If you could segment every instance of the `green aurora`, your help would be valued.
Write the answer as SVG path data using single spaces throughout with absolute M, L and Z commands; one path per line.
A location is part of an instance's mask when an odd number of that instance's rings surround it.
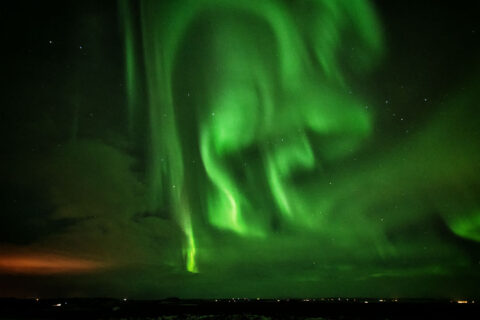
M 4 185 L 34 192 L 30 200 L 23 191 L 6 190 L 7 196 L 23 194 L 24 202 L 34 203 L 37 218 L 27 217 L 28 204 L 12 212 L 0 241 L 0 254 L 48 252 L 95 261 L 102 267 L 86 273 L 41 275 L 38 284 L 53 278 L 55 283 L 41 289 L 25 282 L 35 274 L 0 267 L 1 278 L 10 286 L 25 286 L 5 293 L 20 295 L 101 295 L 157 298 L 168 296 L 195 297 L 225 297 L 400 296 L 457 297 L 478 295 L 480 256 L 480 143 L 479 80 L 474 71 L 461 77 L 461 83 L 448 86 L 448 94 L 436 94 L 434 89 L 402 91 L 396 94 L 382 80 L 382 70 L 408 72 L 387 65 L 391 55 L 391 38 L 376 5 L 367 1 L 194 0 L 176 1 L 120 1 L 114 6 L 118 25 L 111 27 L 119 38 L 118 62 L 109 62 L 107 50 L 99 61 L 118 70 L 125 86 L 107 94 L 96 91 L 94 76 L 87 79 L 80 67 L 73 67 L 69 89 L 57 94 L 73 99 L 62 112 L 40 121 L 24 120 L 24 128 L 48 141 L 42 151 L 26 157 L 23 150 L 11 149 L 3 167 Z M 6 229 L 26 228 L 13 215 L 25 217 L 32 239 L 24 241 Z M 83 34 L 103 24 L 91 12 Z M 93 36 L 89 42 L 99 56 L 106 44 Z M 432 77 L 412 80 L 418 87 Z M 95 69 L 99 64 L 80 56 Z
M 243 1 L 236 3 L 225 1 L 186 1 L 179 4 L 164 5 L 154 1 L 140 3 L 139 32 L 134 29 L 134 10 L 125 2 L 121 2 L 122 14 L 125 18 L 126 76 L 131 127 L 135 127 L 136 111 L 145 103 L 148 109 L 151 159 L 148 174 L 152 204 L 150 210 L 157 210 L 165 206 L 175 216 L 185 235 L 186 270 L 197 273 L 194 225 L 205 224 L 191 216 L 205 213 L 211 226 L 248 237 L 268 238 L 272 234 L 274 221 L 313 230 L 322 233 L 325 228 L 324 215 L 328 215 L 336 200 L 320 196 L 325 179 L 320 158 L 335 160 L 352 154 L 370 133 L 372 122 L 364 107 L 366 101 L 346 95 L 346 81 L 338 65 L 336 52 L 343 40 L 360 43 L 361 58 L 351 63 L 355 72 L 366 72 L 380 56 L 382 49 L 381 34 L 374 13 L 367 3 L 353 2 L 312 1 L 299 4 L 290 10 L 285 3 L 273 1 Z M 311 173 L 319 183 L 305 190 L 293 181 L 299 172 Z M 192 159 L 200 159 L 206 178 L 190 170 Z M 331 138 L 337 140 L 319 147 L 308 135 Z M 181 42 L 199 41 L 193 48 Z M 146 98 L 140 97 L 143 86 L 148 93 Z M 249 150 L 255 156 L 245 157 L 245 150 Z M 194 82 L 208 84 L 197 89 Z M 204 63 L 209 70 L 194 67 Z M 260 177 L 266 180 L 264 185 L 259 184 Z M 182 56 L 181 49 L 189 52 Z M 143 130 L 144 122 L 137 125 Z

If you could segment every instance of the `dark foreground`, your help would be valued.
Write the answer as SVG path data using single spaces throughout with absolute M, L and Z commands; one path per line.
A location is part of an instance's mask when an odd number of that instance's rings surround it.
M 304 319 L 459 319 L 480 319 L 480 303 L 471 300 L 461 303 L 457 301 L 439 300 L 387 300 L 358 298 L 342 299 L 337 298 L 309 299 L 301 300 L 297 299 L 277 300 L 249 299 L 193 300 L 170 299 L 151 301 L 107 299 L 0 299 L 0 319 L 157 319 Z

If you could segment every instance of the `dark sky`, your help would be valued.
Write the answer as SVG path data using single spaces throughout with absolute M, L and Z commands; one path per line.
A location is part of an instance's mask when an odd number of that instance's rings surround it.
M 183 1 L 14 1 L 0 9 L 3 87 L 0 126 L 2 141 L 0 172 L 0 297 L 97 296 L 145 298 L 182 297 L 309 297 L 336 296 L 478 298 L 480 275 L 480 63 L 480 7 L 472 1 L 263 1 L 259 1 L 187 0 Z

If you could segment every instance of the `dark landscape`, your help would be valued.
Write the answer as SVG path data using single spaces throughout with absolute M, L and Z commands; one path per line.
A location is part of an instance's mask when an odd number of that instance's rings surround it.
M 137 300 L 133 301 L 121 299 L 97 298 L 51 299 L 6 299 L 0 300 L 0 319 L 55 319 L 59 318 L 78 319 L 231 319 L 444 319 L 478 319 L 479 314 L 479 304 L 472 300 L 394 299 L 348 298 L 292 299 L 279 300 L 275 299 L 219 299 L 211 300 L 199 299 L 183 300 L 176 298 L 172 298 L 161 300 Z

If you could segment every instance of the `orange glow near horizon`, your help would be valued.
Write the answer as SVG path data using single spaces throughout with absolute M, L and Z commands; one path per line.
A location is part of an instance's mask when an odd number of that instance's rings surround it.
M 63 273 L 68 274 L 94 272 L 107 266 L 106 264 L 98 261 L 84 259 L 53 254 L 20 254 L 16 255 L 0 255 L 0 273 L 7 273 L 38 274 L 58 274 Z

